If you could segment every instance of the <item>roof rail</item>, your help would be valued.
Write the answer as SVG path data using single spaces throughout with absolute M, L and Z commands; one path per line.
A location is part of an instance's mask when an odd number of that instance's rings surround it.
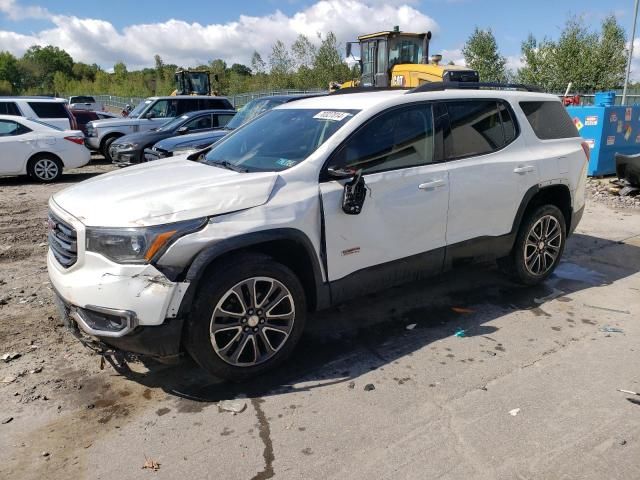
M 447 81 L 445 82 L 433 82 L 425 83 L 408 91 L 407 93 L 415 93 L 435 91 L 441 91 L 451 89 L 471 89 L 475 90 L 484 89 L 507 90 L 524 90 L 530 92 L 543 92 L 539 87 L 517 83 L 476 82 L 461 82 Z
M 360 86 L 358 87 L 349 87 L 341 88 L 335 91 L 330 93 L 330 95 L 346 94 L 359 93 L 369 93 L 379 91 L 390 91 L 407 90 L 407 88 L 397 87 L 364 87 Z

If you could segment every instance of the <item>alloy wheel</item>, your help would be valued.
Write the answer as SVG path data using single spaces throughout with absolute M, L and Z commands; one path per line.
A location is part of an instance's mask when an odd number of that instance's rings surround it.
M 292 295 L 285 285 L 271 277 L 252 277 L 238 283 L 227 291 L 221 298 L 214 309 L 210 324 L 211 343 L 217 355 L 226 362 L 234 366 L 245 367 L 261 364 L 273 357 L 284 346 L 292 331 L 295 319 L 295 305 Z
M 48 181 L 53 180 L 57 176 L 59 172 L 59 168 L 58 164 L 54 161 L 50 159 L 45 158 L 36 161 L 34 165 L 34 173 L 37 178 L 44 181 Z
M 560 253 L 562 242 L 562 230 L 559 222 L 553 215 L 544 215 L 535 222 L 527 235 L 524 250 L 524 260 L 527 271 L 531 274 L 537 276 L 541 276 L 547 273 L 554 265 Z

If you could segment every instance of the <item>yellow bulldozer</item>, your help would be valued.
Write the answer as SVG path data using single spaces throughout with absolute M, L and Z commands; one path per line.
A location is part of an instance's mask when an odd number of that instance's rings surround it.
M 176 71 L 175 76 L 176 88 L 171 94 L 172 96 L 179 95 L 213 95 L 216 93 L 212 89 L 211 83 L 212 75 L 208 70 L 188 69 L 183 69 L 181 68 Z M 214 81 L 218 81 L 217 75 L 213 75 Z
M 397 87 L 412 88 L 428 82 L 452 81 L 457 82 L 479 82 L 479 76 L 477 71 L 462 66 L 450 65 L 440 65 L 441 55 L 434 55 L 429 58 L 429 44 L 432 32 L 420 33 L 401 32 L 397 26 L 391 31 L 385 31 L 358 36 L 358 42 L 347 42 L 346 47 L 346 58 L 353 58 L 352 51 L 352 46 L 359 43 L 360 51 L 360 74 L 359 78 L 342 83 L 339 88 L 357 87 Z

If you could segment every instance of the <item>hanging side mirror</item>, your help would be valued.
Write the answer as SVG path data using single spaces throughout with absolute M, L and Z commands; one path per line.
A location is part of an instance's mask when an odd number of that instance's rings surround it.
M 362 210 L 366 195 L 366 186 L 364 178 L 362 175 L 362 170 L 358 170 L 352 180 L 345 184 L 342 199 L 342 209 L 344 213 L 351 215 L 358 215 Z

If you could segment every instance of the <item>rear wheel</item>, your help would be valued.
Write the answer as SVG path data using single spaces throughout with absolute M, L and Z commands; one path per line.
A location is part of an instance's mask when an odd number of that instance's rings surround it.
M 306 302 L 303 288 L 295 274 L 287 267 L 262 254 L 244 254 L 216 265 L 215 271 L 204 280 L 196 295 L 193 311 L 188 321 L 185 344 L 187 350 L 200 366 L 219 377 L 236 381 L 247 379 L 274 368 L 284 361 L 291 353 L 299 340 L 304 328 L 306 316 Z
M 62 176 L 63 168 L 62 162 L 57 158 L 53 156 L 42 154 L 30 160 L 28 167 L 28 173 L 32 178 L 41 182 L 48 183 L 54 182 Z
M 518 281 L 527 285 L 532 285 L 542 282 L 550 276 L 560 261 L 565 246 L 566 234 L 566 225 L 564 215 L 555 205 L 544 205 L 538 207 L 525 218 L 519 230 L 513 250 L 510 256 L 500 261 L 501 266 Z

